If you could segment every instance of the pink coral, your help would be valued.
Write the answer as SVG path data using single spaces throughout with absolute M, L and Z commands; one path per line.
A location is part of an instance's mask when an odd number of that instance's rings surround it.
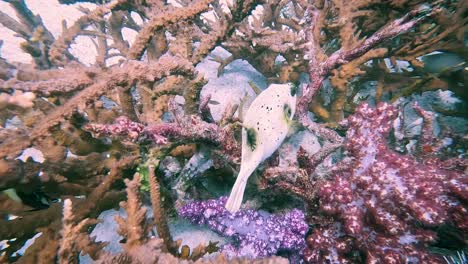
M 145 126 L 144 124 L 132 121 L 128 118 L 124 116 L 117 118 L 114 124 L 96 124 L 92 123 L 85 126 L 85 129 L 93 133 L 97 136 L 102 136 L 119 137 L 133 141 L 141 141 L 147 139 L 153 143 L 159 145 L 163 145 L 173 141 L 186 142 L 195 142 L 195 141 L 212 143 L 219 146 L 223 153 L 231 160 L 237 160 L 240 151 L 239 145 L 235 139 L 232 130 L 228 127 L 222 127 L 212 123 L 207 123 L 197 116 L 193 115 L 191 116 L 182 116 L 177 122 L 169 123 L 163 123 Z
M 131 121 L 131 120 L 123 115 L 115 120 L 115 124 L 90 124 L 84 127 L 88 130 L 98 135 L 103 136 L 113 135 L 118 136 L 123 136 L 128 138 L 134 141 L 138 139 L 140 135 L 143 131 L 144 127 L 142 124 Z
M 438 262 L 438 258 L 425 251 L 425 245 L 436 239 L 436 234 L 429 229 L 443 224 L 451 224 L 462 229 L 466 227 L 467 212 L 465 204 L 467 200 L 468 186 L 465 175 L 460 171 L 441 169 L 441 160 L 433 159 L 429 162 L 419 161 L 412 157 L 395 152 L 387 144 L 387 137 L 398 112 L 394 106 L 387 104 L 380 104 L 374 109 L 363 103 L 343 124 L 349 126 L 344 147 L 349 157 L 344 159 L 330 180 L 323 183 L 319 192 L 321 210 L 327 214 L 334 216 L 337 221 L 333 226 L 317 228 L 308 239 L 309 249 L 305 259 L 311 263 L 321 263 L 336 259 L 343 262 L 351 260 L 344 255 L 350 252 L 349 242 L 355 243 L 353 247 L 364 253 L 367 263 L 401 263 L 405 261 L 418 260 L 424 263 Z M 325 249 L 322 245 L 329 245 Z

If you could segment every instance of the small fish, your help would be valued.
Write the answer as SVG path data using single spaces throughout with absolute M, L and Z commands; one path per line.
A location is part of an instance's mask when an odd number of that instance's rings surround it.
M 453 71 L 461 70 L 466 63 L 463 58 L 456 54 L 447 52 L 443 53 L 435 53 L 426 55 L 421 58 L 424 63 L 424 68 L 427 72 L 434 73 L 441 73 L 448 70 Z
M 46 194 L 42 191 L 36 191 L 29 193 L 22 192 L 12 188 L 4 190 L 3 189 L 3 193 L 7 195 L 11 199 L 17 202 L 22 204 L 34 208 L 27 211 L 33 211 L 37 210 L 46 209 L 50 207 L 50 202 L 57 202 L 57 199 L 52 199 Z

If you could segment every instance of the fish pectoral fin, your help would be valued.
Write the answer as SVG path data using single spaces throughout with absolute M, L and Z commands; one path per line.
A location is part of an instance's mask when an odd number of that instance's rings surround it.
M 257 133 L 255 129 L 251 128 L 245 128 L 244 126 L 244 128 L 246 131 L 246 139 L 247 145 L 252 149 L 250 150 L 254 151 L 257 145 Z
M 299 121 L 295 120 L 291 120 L 289 124 L 289 127 L 287 135 L 288 137 L 295 134 L 296 133 L 304 129 L 303 128 L 302 124 Z

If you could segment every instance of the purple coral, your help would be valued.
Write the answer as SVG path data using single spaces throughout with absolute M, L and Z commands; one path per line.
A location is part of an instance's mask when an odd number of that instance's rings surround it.
M 427 244 L 436 240 L 436 234 L 428 228 L 444 224 L 450 224 L 466 232 L 468 217 L 466 205 L 468 198 L 468 186 L 465 174 L 461 171 L 441 169 L 441 160 L 433 159 L 429 161 L 417 160 L 407 155 L 402 155 L 390 149 L 386 139 L 398 112 L 396 108 L 387 104 L 380 104 L 375 110 L 366 104 L 359 107 L 354 115 L 350 116 L 345 123 L 349 126 L 346 137 L 345 148 L 349 156 L 339 165 L 332 178 L 322 184 L 319 193 L 321 210 L 334 218 L 336 222 L 328 226 L 319 226 L 307 240 L 308 248 L 305 253 L 305 260 L 311 263 L 327 263 L 335 261 L 342 263 L 352 263 L 356 261 L 350 258 L 352 249 L 357 249 L 365 254 L 366 263 L 439 263 L 440 259 L 426 251 Z
M 253 258 L 263 257 L 277 254 L 280 250 L 289 252 L 293 256 L 297 256 L 302 253 L 305 247 L 305 237 L 308 227 L 303 212 L 299 210 L 294 209 L 287 213 L 282 215 L 272 215 L 264 211 L 242 210 L 232 214 L 225 209 L 225 204 L 228 197 L 220 197 L 222 198 L 203 201 L 198 201 L 192 202 L 182 207 L 179 211 L 179 215 L 187 219 L 195 224 L 202 225 L 206 224 L 210 228 L 222 235 L 234 239 L 239 243 L 235 245 L 231 244 L 224 246 L 223 250 L 229 257 L 239 256 Z

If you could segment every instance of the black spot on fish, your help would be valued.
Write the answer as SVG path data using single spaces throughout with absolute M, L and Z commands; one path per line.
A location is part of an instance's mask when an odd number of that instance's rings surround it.
M 250 128 L 246 128 L 247 140 L 247 145 L 252 149 L 250 150 L 254 151 L 256 147 L 256 143 L 257 139 L 256 132 L 254 129 Z

